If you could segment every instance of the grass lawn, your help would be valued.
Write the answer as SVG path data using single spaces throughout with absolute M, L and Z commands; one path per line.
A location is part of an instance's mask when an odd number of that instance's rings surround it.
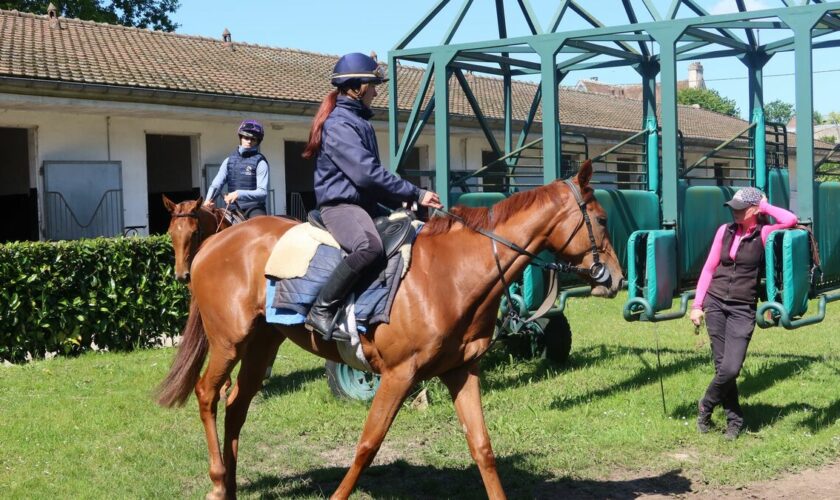
M 686 319 L 655 325 L 623 322 L 619 312 L 625 298 L 615 300 L 573 299 L 566 311 L 575 336 L 570 362 L 560 367 L 541 360 L 514 360 L 502 349 L 493 350 L 483 361 L 483 403 L 504 486 L 511 498 L 551 498 L 569 491 L 608 491 L 632 486 L 635 492 L 686 493 L 690 484 L 737 485 L 838 460 L 840 450 L 840 307 L 830 303 L 826 322 L 794 331 L 757 330 L 739 381 L 749 432 L 731 444 L 717 434 L 699 436 L 694 427 L 695 405 L 713 374 L 707 339 L 697 337 Z M 193 397 L 182 410 L 165 410 L 154 405 L 150 393 L 166 372 L 175 351 L 164 349 L 123 354 L 101 353 L 0 368 L 0 489 L 4 498 L 201 498 L 209 489 L 206 446 Z M 244 498 L 319 498 L 331 494 L 351 460 L 367 407 L 362 403 L 335 400 L 327 389 L 322 360 L 286 344 L 275 362 L 275 375 L 253 404 L 240 442 L 239 493 Z M 445 390 L 439 382 L 426 383 L 431 405 L 421 410 L 405 404 L 373 466 L 365 473 L 353 498 L 483 498 L 484 490 Z M 663 377 L 666 411 L 663 415 L 658 373 Z M 660 343 L 661 370 L 657 369 L 656 336 Z

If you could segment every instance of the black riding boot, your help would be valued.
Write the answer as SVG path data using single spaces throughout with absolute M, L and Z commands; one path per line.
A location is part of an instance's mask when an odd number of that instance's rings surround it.
M 329 279 L 320 292 L 312 306 L 305 321 L 305 325 L 311 330 L 317 331 L 326 341 L 331 339 L 339 307 L 359 277 L 359 274 L 342 260 L 332 273 Z

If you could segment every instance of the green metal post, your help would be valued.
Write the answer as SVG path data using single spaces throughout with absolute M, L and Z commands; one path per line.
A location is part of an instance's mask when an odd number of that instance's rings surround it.
M 795 80 L 795 103 L 797 127 L 796 131 L 797 203 L 796 212 L 802 222 L 808 224 L 813 223 L 814 207 L 813 125 L 813 88 L 812 79 L 813 71 L 811 30 L 823 14 L 806 11 L 794 12 L 781 17 L 794 32 L 795 72 L 798 77 Z
M 560 174 L 561 147 L 560 134 L 560 126 L 558 112 L 558 83 L 556 67 L 556 54 L 562 43 L 539 40 L 531 45 L 539 55 L 541 60 L 542 121 L 543 129 L 543 177 L 544 184 L 548 184 L 557 179 Z
M 388 111 L 389 123 L 389 130 L 388 139 L 390 159 L 390 163 L 389 167 L 391 171 L 395 171 L 397 167 L 396 160 L 398 158 L 399 136 L 398 84 L 397 75 L 397 59 L 393 55 L 389 53 L 388 62 L 388 74 L 389 80 L 388 84 L 389 96 L 389 107 Z
M 434 88 L 436 105 L 434 110 L 435 124 L 434 122 L 435 136 L 435 190 L 440 197 L 442 205 L 449 207 L 450 175 L 449 163 L 450 159 L 449 108 L 449 80 L 451 73 L 448 65 L 454 57 L 456 51 L 440 51 L 433 55 L 434 67 Z
M 756 125 L 751 132 L 753 152 L 755 186 L 766 192 L 767 186 L 766 143 L 763 85 L 763 68 L 771 56 L 761 52 L 750 52 L 739 58 L 747 67 L 749 96 L 750 102 L 750 121 Z
M 661 87 L 662 153 L 662 181 L 661 190 L 663 227 L 672 228 L 676 225 L 678 217 L 678 172 L 679 166 L 678 143 L 678 132 L 676 82 L 676 43 L 682 33 L 683 28 L 679 26 L 664 26 L 660 29 L 650 31 L 660 46 Z
M 659 71 L 659 65 L 654 61 L 650 61 L 635 67 L 643 79 L 643 120 L 642 127 L 649 132 L 647 139 L 647 168 L 648 190 L 659 193 L 660 188 L 660 177 L 658 124 L 656 111 L 656 76 Z
M 763 107 L 759 106 L 753 110 L 751 122 L 756 124 L 752 131 L 753 136 L 754 164 L 755 186 L 765 192 L 767 191 L 767 175 L 766 152 L 766 142 L 765 119 Z

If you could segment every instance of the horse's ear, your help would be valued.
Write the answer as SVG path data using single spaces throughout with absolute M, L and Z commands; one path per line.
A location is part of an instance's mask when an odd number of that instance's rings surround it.
M 591 179 L 593 172 L 592 163 L 591 159 L 587 159 L 581 166 L 577 175 L 578 186 L 582 189 L 588 185 Z
M 195 207 L 193 210 L 193 211 L 197 211 L 202 206 L 204 198 L 200 196 L 195 202 Z
M 163 203 L 167 210 L 171 213 L 173 213 L 176 207 L 176 204 L 169 199 L 165 194 L 162 194 L 162 197 Z

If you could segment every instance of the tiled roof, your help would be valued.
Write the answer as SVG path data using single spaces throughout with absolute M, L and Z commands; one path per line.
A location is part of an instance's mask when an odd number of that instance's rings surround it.
M 336 56 L 236 42 L 226 43 L 221 40 L 61 18 L 57 24 L 44 16 L 0 10 L 0 77 L 16 77 L 26 79 L 115 86 L 133 89 L 163 90 L 317 104 L 331 88 L 328 81 Z M 564 124 L 608 130 L 636 131 L 641 128 L 641 101 L 560 88 L 560 121 Z M 728 138 L 744 128 L 743 120 L 689 107 L 680 107 L 679 117 L 680 127 L 685 136 L 718 139 Z M 467 79 L 485 115 L 497 119 L 503 118 L 502 80 L 466 74 Z M 400 110 L 410 110 L 424 70 L 408 66 L 399 66 L 398 71 Z M 515 82 L 513 90 L 513 118 L 522 120 L 526 117 L 537 85 L 526 82 Z M 472 117 L 472 111 L 456 80 L 452 77 L 450 113 Z M 373 107 L 387 108 L 387 89 L 383 88 Z

